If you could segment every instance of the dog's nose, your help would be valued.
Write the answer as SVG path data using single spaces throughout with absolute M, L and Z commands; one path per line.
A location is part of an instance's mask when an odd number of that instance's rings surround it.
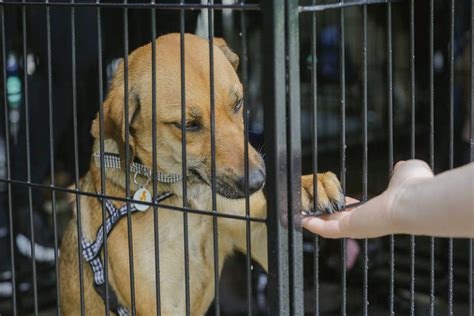
M 265 182 L 265 174 L 263 170 L 259 168 L 254 168 L 256 169 L 251 169 L 249 172 L 249 189 L 250 193 L 253 193 L 261 189 Z M 239 184 L 240 184 L 240 188 L 244 193 L 245 191 L 245 177 L 242 177 Z

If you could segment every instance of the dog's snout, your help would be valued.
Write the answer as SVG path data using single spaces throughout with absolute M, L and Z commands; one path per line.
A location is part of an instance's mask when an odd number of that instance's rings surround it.
M 265 182 L 265 171 L 260 168 L 254 168 L 256 169 L 251 169 L 249 172 L 249 181 L 248 186 L 250 193 L 253 193 L 257 191 L 262 188 Z M 239 185 L 242 192 L 245 192 L 245 177 L 242 177 L 239 182 Z
M 265 182 L 265 174 L 263 170 L 259 168 L 257 168 L 250 171 L 249 176 L 249 189 L 251 193 L 252 193 L 261 189 Z

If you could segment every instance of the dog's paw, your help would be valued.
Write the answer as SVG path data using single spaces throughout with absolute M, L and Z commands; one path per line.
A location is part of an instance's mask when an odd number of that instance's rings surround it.
M 317 174 L 317 197 L 316 210 L 314 210 L 313 183 L 313 175 L 308 175 L 302 176 L 301 182 L 302 184 L 302 206 L 304 214 L 318 215 L 327 214 L 331 214 L 342 210 L 344 203 L 344 197 L 339 180 L 334 173 L 330 172 Z

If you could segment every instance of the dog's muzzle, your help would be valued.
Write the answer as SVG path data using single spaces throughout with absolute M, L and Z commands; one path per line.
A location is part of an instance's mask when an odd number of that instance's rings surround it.
M 227 198 L 232 199 L 238 199 L 245 198 L 247 189 L 245 176 L 236 179 L 235 175 L 218 175 L 216 178 L 216 192 L 220 195 Z M 264 170 L 257 168 L 259 169 L 253 169 L 249 171 L 248 186 L 248 195 L 252 194 L 263 188 L 266 179 Z M 196 169 L 190 169 L 190 173 L 196 177 L 200 181 L 212 188 L 211 182 L 208 176 Z

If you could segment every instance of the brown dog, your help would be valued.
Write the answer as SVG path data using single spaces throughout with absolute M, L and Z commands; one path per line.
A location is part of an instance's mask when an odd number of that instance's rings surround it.
M 106 152 L 120 153 L 123 162 L 125 136 L 128 132 L 131 156 L 140 159 L 143 164 L 152 169 L 152 124 L 156 123 L 158 170 L 172 174 L 181 174 L 181 127 L 180 34 L 170 34 L 156 39 L 156 91 L 157 109 L 156 122 L 152 122 L 152 51 L 150 43 L 134 51 L 129 57 L 129 131 L 125 130 L 124 111 L 124 81 L 123 66 L 119 67 L 104 105 L 104 132 L 106 140 Z M 245 215 L 243 119 L 241 107 L 243 95 L 242 86 L 237 75 L 238 58 L 221 39 L 215 39 L 214 55 L 215 93 L 215 140 L 217 196 L 217 211 Z M 186 113 L 187 185 L 188 206 L 194 209 L 211 210 L 210 82 L 209 73 L 209 42 L 194 35 L 185 34 Z M 163 315 L 181 315 L 185 313 L 185 282 L 183 213 L 161 208 L 158 210 L 159 236 L 159 254 L 161 311 Z M 199 214 L 188 214 L 190 309 L 192 315 L 204 315 L 214 297 L 213 217 Z M 156 315 L 154 213 L 152 209 L 132 215 L 134 271 L 137 315 Z M 60 261 L 61 285 L 61 307 L 64 315 L 78 315 L 80 310 L 80 297 L 77 249 L 77 209 L 62 241 Z M 108 239 L 108 260 L 109 282 L 121 304 L 130 310 L 131 305 L 127 221 L 123 218 L 114 228 Z M 218 250 L 220 271 L 226 258 L 236 250 L 246 252 L 245 222 L 240 220 L 218 218 Z M 263 160 L 257 151 L 249 145 L 250 207 L 252 217 L 266 218 L 266 201 L 262 192 L 265 179 Z M 80 211 L 83 235 L 93 241 L 102 220 L 102 204 L 96 197 L 80 196 Z M 318 205 L 320 209 L 337 208 L 343 198 L 337 178 L 330 172 L 318 175 Z M 84 292 L 86 315 L 103 315 L 104 302 L 94 289 L 92 271 L 85 262 L 84 267 Z M 252 258 L 267 268 L 266 227 L 264 223 L 251 223 Z M 125 170 L 106 169 L 106 195 L 125 197 Z M 100 168 L 92 161 L 89 172 L 80 180 L 80 190 L 96 193 L 101 191 Z M 174 194 L 164 204 L 182 206 L 182 182 L 170 184 L 158 183 L 158 192 L 168 191 Z M 304 209 L 310 209 L 312 204 L 312 175 L 302 177 L 302 201 Z M 99 118 L 93 122 L 92 133 L 95 138 L 95 150 L 98 151 L 99 135 Z M 132 193 L 139 188 L 130 178 L 130 189 Z M 118 208 L 124 203 L 113 201 Z

